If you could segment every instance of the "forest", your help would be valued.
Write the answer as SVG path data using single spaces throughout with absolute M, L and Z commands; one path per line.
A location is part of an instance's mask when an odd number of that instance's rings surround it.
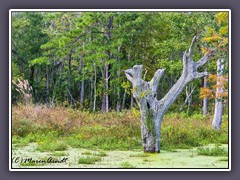
M 229 12 L 153 12 L 140 11 L 76 12 L 42 12 L 12 12 L 11 23 L 11 63 L 12 85 L 11 93 L 12 109 L 12 147 L 15 152 L 28 152 L 27 148 L 43 153 L 47 152 L 56 157 L 78 158 L 78 162 L 72 166 L 67 163 L 67 167 L 98 167 L 102 168 L 115 167 L 121 168 L 156 167 L 171 167 L 160 162 L 153 162 L 151 152 L 162 152 L 158 156 L 167 151 L 170 158 L 172 153 L 185 153 L 185 150 L 195 148 L 192 156 L 196 158 L 202 155 L 207 157 L 206 162 L 211 161 L 210 165 L 199 165 L 186 163 L 183 167 L 215 167 L 226 168 L 228 160 L 228 122 L 229 100 L 228 96 L 229 52 Z M 104 160 L 113 156 L 113 151 L 120 151 L 121 159 L 115 164 L 103 164 Z M 40 166 L 36 163 L 26 162 L 14 166 L 19 168 Z M 130 153 L 129 157 L 135 159 L 131 162 L 124 158 L 124 151 Z M 41 167 L 49 167 L 48 163 L 42 163 Z M 159 103 L 159 108 L 155 108 L 155 103 Z M 173 168 L 180 167 L 178 163 Z M 165 106 L 160 104 L 168 102 Z

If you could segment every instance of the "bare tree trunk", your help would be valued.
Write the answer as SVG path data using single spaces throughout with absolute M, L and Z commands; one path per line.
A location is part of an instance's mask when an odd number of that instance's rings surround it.
M 191 104 L 191 100 L 192 94 L 194 91 L 195 87 L 190 91 L 192 92 L 188 92 L 188 88 L 186 86 L 186 98 L 184 102 L 181 106 L 179 110 L 179 113 L 181 111 L 187 102 L 188 102 L 188 106 L 187 113 L 189 112 L 189 108 Z
M 46 102 L 48 105 L 49 101 L 49 69 L 47 65 L 46 70 Z
M 94 88 L 94 94 L 93 107 L 93 112 L 97 111 L 96 110 L 96 100 L 97 94 L 95 93 L 97 93 L 96 89 L 97 75 L 96 66 L 94 62 L 94 86 L 93 84 Z
M 105 91 L 103 95 L 102 106 L 102 112 L 108 112 L 109 110 L 109 98 L 108 94 L 109 80 L 110 76 L 108 75 L 109 73 L 109 64 L 107 63 L 105 63 L 105 75 L 103 76 L 105 79 Z M 109 41 L 111 38 L 111 31 L 110 31 L 113 27 L 113 21 L 114 17 L 112 15 L 109 19 L 106 29 L 105 34 L 107 38 L 107 43 L 109 43 Z M 106 51 L 106 55 L 107 53 L 108 55 L 109 60 L 111 57 L 111 53 L 108 51 Z
M 92 99 L 93 95 L 93 78 L 91 78 L 90 83 L 90 96 L 89 94 L 90 103 L 89 108 L 92 109 L 93 105 L 93 97 Z
M 120 88 L 116 88 L 117 90 L 117 98 L 116 109 L 118 113 L 121 109 L 120 96 Z M 120 75 L 121 73 L 120 68 L 117 72 L 117 78 L 120 79 Z M 119 61 L 120 48 L 122 47 L 118 46 L 118 53 L 117 60 Z
M 84 102 L 84 80 L 82 80 L 81 83 L 81 88 L 80 97 L 80 101 L 83 108 Z
M 110 76 L 108 76 L 108 72 L 109 64 L 105 64 L 104 77 L 105 83 L 104 87 L 105 91 L 103 94 L 102 106 L 102 110 L 100 111 L 104 112 L 108 112 L 109 108 L 109 103 L 108 94 L 109 80 Z
M 124 92 L 122 104 L 122 110 L 124 110 L 125 106 L 126 94 L 126 89 Z
M 208 113 L 208 98 L 204 98 L 203 101 L 203 115 L 207 115 Z M 207 88 L 207 77 L 203 77 L 203 87 L 206 88 Z
M 119 112 L 121 108 L 120 101 L 120 93 L 118 89 L 117 92 L 117 99 L 116 108 L 117 112 Z
M 222 60 L 218 60 L 217 63 L 217 86 L 216 91 L 215 104 L 215 108 L 214 117 L 212 123 L 212 127 L 215 129 L 219 130 L 221 128 L 222 120 L 222 113 L 223 107 L 221 93 L 223 93 L 223 89 L 222 85 L 221 80 L 220 80 L 223 73 L 224 67 L 224 61 Z
M 178 80 L 164 97 L 160 100 L 157 99 L 157 90 L 159 82 L 165 71 L 165 69 L 159 69 L 155 72 L 154 76 L 150 82 L 147 82 L 142 79 L 142 65 L 136 65 L 131 69 L 125 70 L 125 74 L 128 80 L 132 82 L 133 88 L 133 95 L 140 108 L 141 116 L 141 125 L 142 141 L 143 147 L 145 152 L 160 152 L 160 137 L 161 123 L 164 115 L 172 103 L 176 100 L 178 96 L 186 86 L 189 83 L 194 80 L 208 75 L 208 72 L 198 72 L 197 69 L 202 66 L 206 63 L 211 54 L 207 54 L 198 61 L 194 62 L 192 58 L 192 49 L 197 37 L 196 35 L 192 41 L 191 45 L 188 51 L 184 53 L 183 58 L 183 71 L 181 76 Z
M 132 109 L 134 105 L 134 99 L 132 93 L 131 95 L 131 104 L 130 105 Z

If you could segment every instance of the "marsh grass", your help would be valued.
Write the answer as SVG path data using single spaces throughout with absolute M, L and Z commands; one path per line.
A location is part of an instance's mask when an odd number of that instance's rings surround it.
M 96 162 L 100 162 L 102 160 L 101 157 L 91 156 L 85 156 L 87 157 L 83 157 L 79 158 L 78 163 L 81 164 L 95 164 Z
M 65 142 L 61 141 L 55 141 L 51 142 L 49 141 L 45 141 L 47 142 L 42 142 L 38 143 L 37 151 L 38 149 L 40 152 L 53 151 L 63 151 L 67 150 L 67 144 Z
M 42 163 L 37 163 L 27 162 L 25 163 L 20 163 L 20 166 L 24 167 L 27 166 L 43 166 L 46 164 Z
M 218 147 L 217 146 L 213 148 L 205 147 L 207 148 L 198 148 L 197 153 L 198 151 L 198 155 L 211 156 L 228 156 L 228 153 L 224 148 Z
M 107 153 L 102 151 L 95 153 L 92 155 L 97 156 L 103 157 L 107 156 Z
M 93 154 L 89 151 L 85 151 L 87 152 L 83 152 L 82 155 L 91 155 Z
M 32 142 L 37 142 L 39 151 L 64 151 L 69 146 L 76 148 L 84 148 L 97 151 L 98 149 L 107 150 L 142 150 L 140 115 L 139 111 L 135 109 L 121 112 L 110 112 L 105 114 L 99 113 L 92 113 L 85 111 L 79 111 L 63 107 L 48 108 L 44 106 L 22 105 L 17 106 L 13 106 L 12 121 L 12 141 L 15 147 L 20 146 L 25 146 Z M 196 114 L 189 116 L 183 113 L 171 113 L 165 115 L 162 125 L 161 134 L 161 149 L 170 151 L 176 149 L 185 149 L 210 144 L 228 144 L 228 125 L 227 116 L 224 116 L 221 131 L 214 131 L 211 126 L 212 116 L 207 117 Z
M 120 168 L 136 168 L 136 166 L 134 166 L 128 162 L 123 162 L 120 164 Z
M 221 158 L 217 161 L 228 161 L 228 157 L 222 157 L 224 158 Z

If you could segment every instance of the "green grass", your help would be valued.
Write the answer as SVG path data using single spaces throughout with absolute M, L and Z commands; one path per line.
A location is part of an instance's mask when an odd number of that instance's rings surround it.
M 65 142 L 61 141 L 51 141 L 51 143 L 48 139 L 48 141 L 38 143 L 37 151 L 38 150 L 42 152 L 53 151 L 63 151 L 67 150 L 67 144 Z
M 228 156 L 228 152 L 223 148 L 217 147 L 213 147 L 215 148 L 198 148 L 197 153 L 198 151 L 198 155 L 211 156 Z
M 88 151 L 84 152 L 83 151 L 82 155 L 92 155 L 92 153 Z
M 20 163 L 20 166 L 24 167 L 27 166 L 42 166 L 46 164 L 42 163 L 35 163 L 27 162 L 25 163 Z
M 95 153 L 92 155 L 97 156 L 103 157 L 107 156 L 107 153 L 102 151 Z
M 136 168 L 136 166 L 134 166 L 128 162 L 123 162 L 120 164 L 120 168 Z
M 221 158 L 217 161 L 228 161 L 228 157 L 222 157 L 224 158 Z
M 83 157 L 79 158 L 78 163 L 81 164 L 95 164 L 96 162 L 100 162 L 102 160 L 101 157 L 95 157 L 97 156 L 90 157 L 92 156 L 86 156 L 88 157 Z
M 130 157 L 149 157 L 149 155 L 145 153 L 140 153 L 136 154 L 130 154 Z

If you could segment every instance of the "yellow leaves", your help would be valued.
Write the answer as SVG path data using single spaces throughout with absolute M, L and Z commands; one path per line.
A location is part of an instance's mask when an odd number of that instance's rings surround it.
M 216 75 L 209 75 L 208 80 L 211 82 L 217 82 L 218 80 L 218 85 L 225 86 L 226 83 L 227 85 L 228 79 L 226 76 L 221 76 L 214 74 Z M 217 86 L 216 87 L 217 89 Z
M 212 75 L 213 74 L 209 75 L 208 79 L 211 81 L 217 81 L 217 75 L 216 74 Z
M 203 54 L 206 54 L 208 51 L 208 49 L 204 47 L 202 47 L 201 50 Z
M 228 97 L 228 92 L 224 92 L 220 95 L 223 97 Z
M 214 98 L 214 94 L 213 91 L 208 88 L 204 88 L 204 87 L 200 89 L 200 98 L 208 98 L 210 99 Z
M 216 34 L 214 35 L 209 37 L 203 38 L 203 40 L 209 43 L 211 42 L 215 42 L 221 40 L 221 37 Z
M 215 29 L 211 27 L 206 26 L 205 29 L 206 29 L 205 38 L 203 38 L 203 42 L 204 41 L 211 44 L 213 46 L 219 48 L 220 51 L 227 51 L 221 48 L 223 48 L 228 47 L 228 39 L 227 37 L 229 32 L 228 27 L 228 12 L 220 12 L 215 15 L 216 22 L 220 26 L 215 28 L 217 29 Z
M 215 16 L 218 24 L 220 25 L 224 24 L 228 24 L 228 12 L 219 12 L 221 13 L 217 13 Z
M 216 93 L 216 98 L 219 98 L 228 97 L 228 92 L 220 92 Z
M 227 36 L 228 34 L 228 26 L 224 26 L 220 28 L 219 33 L 221 36 Z
M 201 88 L 200 91 L 200 98 L 207 98 L 211 99 L 218 98 L 223 98 L 228 96 L 228 90 L 227 92 L 228 82 L 228 78 L 225 76 L 219 76 L 215 74 L 216 75 L 209 75 L 208 80 L 208 82 L 215 83 L 215 85 L 211 86 L 211 89 L 207 88 Z

